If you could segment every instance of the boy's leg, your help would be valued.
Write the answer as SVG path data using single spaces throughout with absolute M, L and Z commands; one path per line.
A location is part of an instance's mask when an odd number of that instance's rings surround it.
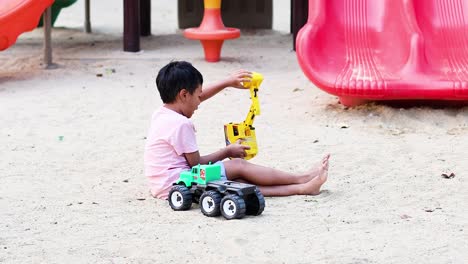
M 278 196 L 301 195 L 316 195 L 320 193 L 320 187 L 326 182 L 328 175 L 328 162 L 329 154 L 323 158 L 323 159 L 320 165 L 316 168 L 305 174 L 306 176 L 297 175 L 269 168 L 253 164 L 241 159 L 235 159 L 223 162 L 225 166 L 227 177 L 228 179 L 248 182 L 257 185 L 264 196 Z M 271 184 L 275 182 L 280 182 L 297 181 L 299 178 L 302 181 L 307 177 L 311 178 L 305 182 L 294 183 L 274 184 Z
M 326 180 L 326 176 L 324 177 L 320 176 L 313 179 L 307 183 L 301 184 L 280 185 L 272 186 L 261 186 L 257 185 L 261 192 L 265 196 L 280 196 L 303 195 L 318 195 L 320 192 L 320 188 Z
M 254 164 L 242 159 L 235 159 L 223 161 L 226 172 L 226 175 L 229 180 L 243 180 L 259 186 L 272 186 L 281 185 L 302 184 L 307 183 L 317 176 L 327 174 L 328 168 L 328 163 L 329 155 L 326 155 L 318 166 L 305 173 L 299 174 L 295 174 L 274 169 Z

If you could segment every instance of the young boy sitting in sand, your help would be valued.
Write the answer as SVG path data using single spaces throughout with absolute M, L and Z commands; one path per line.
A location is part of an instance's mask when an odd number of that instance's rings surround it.
M 181 171 L 188 170 L 193 166 L 200 164 L 216 163 L 221 165 L 223 177 L 229 180 L 251 183 L 257 185 L 264 196 L 315 195 L 320 193 L 320 187 L 327 181 L 329 155 L 325 156 L 318 166 L 312 168 L 307 172 L 296 174 L 282 171 L 254 164 L 244 160 L 248 146 L 242 145 L 238 142 L 227 146 L 216 152 L 201 156 L 197 144 L 194 126 L 190 119 L 201 102 L 205 101 L 227 87 L 244 88 L 241 83 L 248 82 L 251 75 L 249 71 L 240 70 L 225 80 L 202 89 L 203 79 L 201 73 L 188 62 L 180 61 L 174 61 L 163 67 L 159 72 L 156 79 L 157 88 L 164 104 L 153 113 L 144 152 L 145 174 L 149 179 L 151 192 L 154 197 L 166 199 L 173 183 L 177 180 Z

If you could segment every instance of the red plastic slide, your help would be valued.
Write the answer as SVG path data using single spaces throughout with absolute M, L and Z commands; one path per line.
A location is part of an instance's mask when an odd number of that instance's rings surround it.
M 18 36 L 24 32 L 33 30 L 38 24 L 39 19 L 46 8 L 52 4 L 55 0 L 0 0 L 0 51 L 4 50 L 15 43 Z
M 344 105 L 353 106 L 372 100 L 422 99 L 427 100 L 468 100 L 468 0 L 309 0 L 309 14 L 308 21 L 298 34 L 296 41 L 297 58 L 304 73 L 315 85 L 329 93 L 338 96 Z

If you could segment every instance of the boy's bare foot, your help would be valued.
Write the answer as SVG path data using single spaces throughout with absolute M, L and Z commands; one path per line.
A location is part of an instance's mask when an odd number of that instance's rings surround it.
M 309 174 L 309 179 L 307 182 L 320 175 L 323 174 L 323 170 L 328 170 L 328 166 L 330 155 L 331 154 L 328 154 L 324 156 L 321 161 L 310 170 L 307 173 L 308 176 Z
M 311 180 L 306 183 L 302 184 L 300 194 L 305 195 L 317 195 L 320 193 L 320 189 L 323 184 L 327 181 L 328 175 L 329 159 L 330 155 L 328 154 L 323 158 L 320 166 L 318 170 L 315 171 L 315 175 Z

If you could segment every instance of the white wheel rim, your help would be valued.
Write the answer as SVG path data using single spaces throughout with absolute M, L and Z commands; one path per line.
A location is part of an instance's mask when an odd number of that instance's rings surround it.
M 237 210 L 236 205 L 233 200 L 228 199 L 230 200 L 226 200 L 223 204 L 223 209 L 224 213 L 228 216 L 234 216 Z
M 183 197 L 181 193 L 177 191 L 176 191 L 172 193 L 171 197 L 171 201 L 173 205 L 177 207 L 181 207 L 183 203 Z M 180 198 L 180 200 L 177 199 Z
M 205 196 L 202 202 L 202 206 L 205 211 L 209 213 L 215 210 L 215 205 L 214 201 L 212 197 L 207 196 L 206 198 Z

